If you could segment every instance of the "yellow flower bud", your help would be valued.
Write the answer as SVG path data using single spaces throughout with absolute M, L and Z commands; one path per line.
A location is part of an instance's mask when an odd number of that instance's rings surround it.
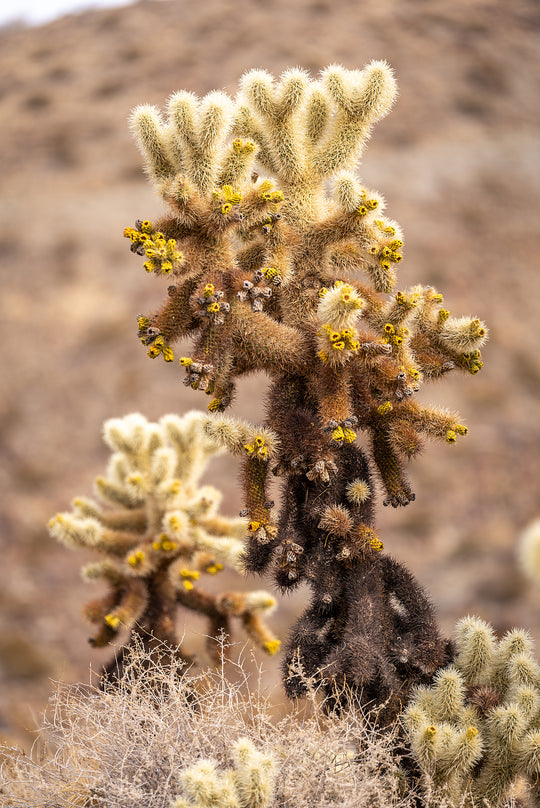
M 378 406 L 377 411 L 380 415 L 386 415 L 392 411 L 393 410 L 393 406 L 391 402 L 387 401 L 382 404 Z
M 263 645 L 263 649 L 271 656 L 275 655 L 279 651 L 281 644 L 280 640 L 274 639 L 276 640 L 272 640 L 266 641 Z

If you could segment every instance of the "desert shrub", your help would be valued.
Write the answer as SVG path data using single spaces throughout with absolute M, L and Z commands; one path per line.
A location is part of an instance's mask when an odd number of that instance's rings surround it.
M 283 712 L 263 689 L 259 671 L 249 675 L 240 655 L 228 670 L 224 668 L 194 674 L 176 661 L 163 662 L 147 656 L 140 645 L 134 652 L 120 682 L 103 690 L 87 686 L 61 685 L 53 699 L 40 741 L 31 757 L 6 750 L 1 773 L 2 790 L 0 804 L 14 808 L 168 808 L 172 803 L 193 805 L 193 777 L 202 770 L 223 779 L 238 766 L 238 757 L 246 746 L 252 757 L 259 755 L 267 781 L 267 805 L 300 808 L 376 806 L 383 808 L 406 808 L 412 805 L 411 798 L 403 795 L 403 777 L 393 752 L 398 741 L 393 733 L 377 731 L 372 717 L 353 707 L 336 713 L 325 711 L 313 683 L 305 682 L 310 695 L 310 709 Z M 201 804 L 227 805 L 221 801 Z

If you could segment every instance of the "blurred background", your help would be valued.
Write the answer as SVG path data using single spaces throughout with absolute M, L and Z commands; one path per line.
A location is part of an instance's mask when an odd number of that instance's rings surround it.
M 98 589 L 79 580 L 83 553 L 71 553 L 48 537 L 45 523 L 77 494 L 91 494 L 94 477 L 103 470 L 108 454 L 100 435 L 103 420 L 138 410 L 149 418 L 206 406 L 206 397 L 181 386 L 181 369 L 148 359 L 136 336 L 136 314 L 153 310 L 165 293 L 165 284 L 143 272 L 141 260 L 131 255 L 121 230 L 139 217 L 152 219 L 163 210 L 141 171 L 141 160 L 127 128 L 130 109 L 142 101 L 163 106 L 170 92 L 184 88 L 201 95 L 217 87 L 235 94 L 239 76 L 248 68 L 263 67 L 275 73 L 296 64 L 315 74 L 332 61 L 355 69 L 374 59 L 386 59 L 395 70 L 401 94 L 391 114 L 375 128 L 358 174 L 386 197 L 389 214 L 405 231 L 405 259 L 400 266 L 399 289 L 419 282 L 436 286 L 453 315 L 479 315 L 491 328 L 484 369 L 475 377 L 456 373 L 422 391 L 423 400 L 459 410 L 470 435 L 455 446 L 433 444 L 410 466 L 417 500 L 404 510 L 379 509 L 378 529 L 388 551 L 407 563 L 429 591 L 447 634 L 459 617 L 471 612 L 491 621 L 499 632 L 521 624 L 540 641 L 540 591 L 526 581 L 516 566 L 516 541 L 523 528 L 540 513 L 538 490 L 540 435 L 540 354 L 537 347 L 540 324 L 540 146 L 539 142 L 540 4 L 535 0 L 264 0 L 146 0 L 132 5 L 72 13 L 38 26 L 12 22 L 0 29 L 0 220 L 2 364 L 0 410 L 0 737 L 27 747 L 55 680 L 88 681 L 89 664 L 97 669 L 111 654 L 90 649 L 80 607 Z M 220 456 L 207 478 L 224 490 L 223 512 L 236 515 L 241 506 L 234 462 Z M 255 421 L 263 419 L 265 379 L 251 378 L 241 385 L 234 413 Z M 305 591 L 283 601 L 271 624 L 283 636 L 300 611 Z M 280 659 L 265 661 L 269 683 L 276 680 Z M 190 622 L 195 649 L 205 625 Z M 259 580 L 242 585 L 259 589 Z

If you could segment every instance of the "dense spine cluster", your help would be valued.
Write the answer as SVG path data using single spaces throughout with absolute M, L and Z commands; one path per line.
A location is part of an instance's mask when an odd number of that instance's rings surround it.
M 505 805 L 511 788 L 519 777 L 528 778 L 534 805 L 540 804 L 540 669 L 532 654 L 532 641 L 523 630 L 511 630 L 498 642 L 491 627 L 481 619 L 468 617 L 458 623 L 454 663 L 438 671 L 432 686 L 417 688 L 403 717 L 413 754 L 421 770 L 424 792 L 430 795 L 429 805 L 444 805 L 454 808 L 487 804 L 493 808 Z
M 207 616 L 209 623 L 209 650 L 215 657 L 220 646 L 215 640 L 223 631 L 229 633 L 230 618 L 236 617 L 253 640 L 270 654 L 278 651 L 279 643 L 263 622 L 262 616 L 273 609 L 276 600 L 264 591 L 209 593 L 199 586 L 200 575 L 214 575 L 225 568 L 240 569 L 247 520 L 222 516 L 217 512 L 222 495 L 215 487 L 198 484 L 208 461 L 219 449 L 203 430 L 208 417 L 194 411 L 180 417 L 170 414 L 154 424 L 137 414 L 107 421 L 104 428 L 105 441 L 113 452 L 106 476 L 96 478 L 95 487 L 100 502 L 81 497 L 74 500 L 72 512 L 58 514 L 48 523 L 51 534 L 69 547 L 94 550 L 102 554 L 102 560 L 83 567 L 83 577 L 87 580 L 101 580 L 107 583 L 107 594 L 85 605 L 86 618 L 97 627 L 91 643 L 98 648 L 114 641 L 122 631 L 129 630 L 128 644 L 142 642 L 145 648 L 172 646 L 183 659 L 192 659 L 182 650 L 176 626 L 176 616 L 179 606 Z
M 435 379 L 456 368 L 475 373 L 482 367 L 480 349 L 488 333 L 478 318 L 452 317 L 436 289 L 426 285 L 395 291 L 397 265 L 402 261 L 403 236 L 398 224 L 384 215 L 384 199 L 358 180 L 352 171 L 375 122 L 388 113 L 397 92 L 392 72 L 385 62 L 373 62 L 360 72 L 330 65 L 316 81 L 299 68 L 286 71 L 277 81 L 263 69 L 245 73 L 236 100 L 215 92 L 200 100 L 186 92 L 172 95 L 165 119 L 155 107 L 136 108 L 131 122 L 152 180 L 169 206 L 169 213 L 154 225 L 143 220 L 125 231 L 134 252 L 146 257 L 146 270 L 171 277 L 167 298 L 158 313 L 139 317 L 139 336 L 151 355 L 174 361 L 172 343 L 190 334 L 194 339 L 193 353 L 179 358 L 185 384 L 212 396 L 207 408 L 217 416 L 209 429 L 226 445 L 244 456 L 244 484 L 250 537 L 245 566 L 258 573 L 271 568 L 280 587 L 287 589 L 307 579 L 313 591 L 312 604 L 294 629 L 285 662 L 285 674 L 295 656 L 311 671 L 323 667 L 330 682 L 348 680 L 369 700 L 385 700 L 395 712 L 413 682 L 426 681 L 447 659 L 447 646 L 437 632 L 429 604 L 411 574 L 384 554 L 373 523 L 374 469 L 386 490 L 384 505 L 405 506 L 415 497 L 404 471 L 406 462 L 420 451 L 426 437 L 453 443 L 467 431 L 455 413 L 421 404 L 414 398 L 424 380 Z M 236 378 L 253 371 L 264 371 L 271 379 L 266 428 L 257 431 L 221 415 L 233 399 Z M 282 508 L 278 517 L 265 491 L 269 470 L 282 478 Z M 289 676 L 289 693 L 301 692 L 302 683 Z M 357 434 L 364 433 L 367 450 L 357 447 Z
M 213 808 L 219 806 L 223 808 L 267 808 L 272 801 L 275 775 L 275 764 L 271 755 L 259 752 L 248 738 L 241 738 L 232 745 L 233 767 L 222 771 L 218 769 L 215 760 L 202 760 L 195 765 L 183 771 L 180 777 L 186 797 L 180 796 L 172 803 L 171 808 Z

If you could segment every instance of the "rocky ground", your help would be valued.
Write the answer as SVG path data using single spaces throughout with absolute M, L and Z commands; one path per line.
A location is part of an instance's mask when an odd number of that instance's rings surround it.
M 121 230 L 140 216 L 150 219 L 162 209 L 145 180 L 126 122 L 130 109 L 141 101 L 162 105 L 172 91 L 183 88 L 202 94 L 217 87 L 235 93 L 237 78 L 250 66 L 276 71 L 297 64 L 315 73 L 333 61 L 355 68 L 384 57 L 395 69 L 401 96 L 391 115 L 376 128 L 359 171 L 365 182 L 385 194 L 389 214 L 404 226 L 407 258 L 400 266 L 400 288 L 420 282 L 437 286 L 453 314 L 475 314 L 487 321 L 491 332 L 483 371 L 475 377 L 456 375 L 422 394 L 427 400 L 459 410 L 471 433 L 456 446 L 431 446 L 411 469 L 418 499 L 404 511 L 381 510 L 378 527 L 388 550 L 410 564 L 431 593 L 446 632 L 462 614 L 477 613 L 502 631 L 519 623 L 540 639 L 540 592 L 526 582 L 516 566 L 515 549 L 520 530 L 539 514 L 538 489 L 540 355 L 537 348 L 540 307 L 538 218 L 540 209 L 539 82 L 540 5 L 534 0 L 365 0 L 205 0 L 145 0 L 129 7 L 70 15 L 39 28 L 12 27 L 0 29 L 0 247 L 2 282 L 0 305 L 3 357 L 0 409 L 1 560 L 0 617 L 0 736 L 26 745 L 50 691 L 50 679 L 87 679 L 89 662 L 98 668 L 104 656 L 89 648 L 80 610 L 89 593 L 77 574 L 83 559 L 50 540 L 45 523 L 77 494 L 88 493 L 107 456 L 100 436 L 102 420 L 136 410 L 151 418 L 206 405 L 197 394 L 186 390 L 168 365 L 149 361 L 136 339 L 135 316 L 162 298 L 162 285 L 128 252 Z M 243 382 L 234 412 L 254 420 L 263 418 L 264 377 L 256 377 Z M 231 461 L 220 457 L 210 478 L 225 491 L 224 511 L 236 513 L 241 504 Z M 305 594 L 284 601 L 273 624 L 285 635 Z M 267 663 L 269 683 L 277 678 L 278 660 Z

